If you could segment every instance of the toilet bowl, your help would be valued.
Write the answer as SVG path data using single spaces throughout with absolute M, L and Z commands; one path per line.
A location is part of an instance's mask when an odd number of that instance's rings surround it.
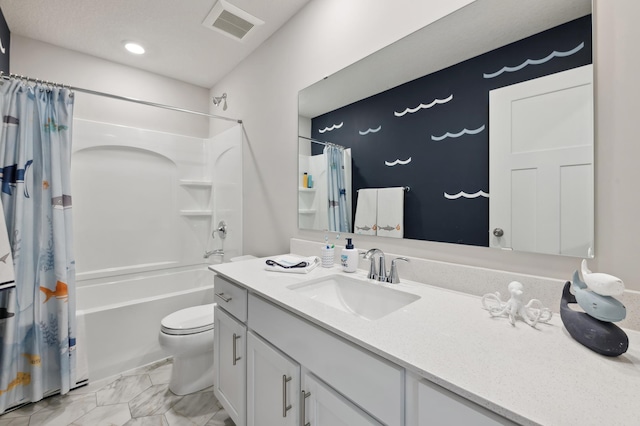
M 188 308 L 177 311 L 163 318 L 161 322 L 161 329 L 159 335 L 159 343 L 162 349 L 173 357 L 173 366 L 169 385 L 169 389 L 176 395 L 184 395 L 202 390 L 213 385 L 214 381 L 214 350 L 213 346 L 214 338 L 214 304 L 208 304 Z

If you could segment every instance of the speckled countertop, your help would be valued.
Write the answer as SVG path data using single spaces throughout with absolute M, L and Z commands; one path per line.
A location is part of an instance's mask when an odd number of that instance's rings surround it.
M 211 270 L 246 288 L 250 291 L 419 375 L 518 423 L 548 425 L 625 425 L 640 424 L 637 399 L 640 392 L 640 332 L 626 330 L 630 343 L 628 352 L 616 358 L 601 356 L 582 346 L 569 336 L 557 314 L 548 324 L 540 324 L 534 329 L 520 321 L 513 327 L 506 318 L 491 318 L 483 308 L 479 297 L 405 280 L 398 284 L 381 284 L 371 281 L 371 285 L 384 285 L 421 296 L 419 300 L 375 321 L 366 320 L 325 305 L 289 289 L 291 285 L 333 274 L 344 274 L 338 266 L 331 268 L 317 267 L 307 275 L 264 271 L 265 258 L 210 266 Z M 359 270 L 349 276 L 367 281 L 366 272 Z

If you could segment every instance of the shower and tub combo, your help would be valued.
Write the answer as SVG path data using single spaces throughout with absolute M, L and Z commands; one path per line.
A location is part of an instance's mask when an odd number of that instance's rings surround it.
M 78 119 L 74 121 L 74 145 L 72 173 L 74 188 L 74 219 L 77 266 L 77 314 L 79 331 L 78 358 L 87 360 L 78 369 L 78 379 L 101 380 L 173 356 L 173 372 L 169 389 L 182 396 L 213 384 L 213 274 L 206 266 L 242 255 L 242 189 L 241 165 L 242 128 L 236 126 L 210 139 L 202 139 Z
M 58 105 L 48 104 L 46 111 L 60 116 L 39 115 L 47 134 L 46 144 L 58 147 L 45 160 L 45 173 L 26 161 L 16 194 L 25 194 L 40 187 L 54 201 L 36 214 L 26 209 L 12 235 L 23 236 L 41 224 L 30 217 L 46 217 L 36 256 L 19 256 L 26 261 L 39 258 L 38 267 L 17 265 L 18 270 L 42 270 L 46 280 L 38 282 L 21 275 L 15 285 L 35 297 L 3 317 L 4 335 L 18 337 L 3 353 L 11 368 L 3 368 L 0 413 L 59 392 L 64 393 L 89 381 L 104 379 L 173 355 L 177 377 L 186 377 L 205 348 L 213 350 L 213 274 L 206 268 L 209 263 L 242 254 L 242 148 L 244 135 L 240 120 L 49 82 L 45 91 L 43 87 L 33 92 L 62 101 Z M 175 129 L 182 134 L 74 118 L 72 105 L 81 100 L 72 91 L 196 115 L 194 120 L 164 117 L 158 128 Z M 145 123 L 155 128 L 154 115 L 120 106 L 104 116 L 125 117 L 127 123 Z M 26 127 L 32 122 L 41 130 L 40 121 L 24 119 L 20 131 L 11 132 L 11 142 L 30 147 L 34 141 Z M 10 75 L 1 78 L 25 89 L 15 93 L 27 94 L 43 82 L 30 77 Z M 233 121 L 237 124 L 211 137 L 198 137 L 211 131 L 211 118 Z M 194 377 L 186 388 L 173 379 L 170 386 L 179 394 L 192 392 L 209 382 L 198 383 Z M 37 330 L 37 342 L 25 349 L 14 349 L 28 340 L 13 332 Z M 221 247 L 222 238 L 212 243 L 209 236 L 215 223 L 221 223 L 214 232 L 226 238 L 226 247 Z M 10 248 L 17 251 L 23 239 L 16 237 Z M 28 313 L 43 296 L 36 316 Z M 206 363 L 201 362 L 198 375 L 206 377 Z M 21 120 L 12 115 L 12 129 L 16 129 Z M 108 112 L 110 103 L 98 106 Z M 36 282 L 35 292 L 26 288 Z M 219 99 L 226 104 L 226 95 Z M 19 140 L 13 136 L 27 136 Z

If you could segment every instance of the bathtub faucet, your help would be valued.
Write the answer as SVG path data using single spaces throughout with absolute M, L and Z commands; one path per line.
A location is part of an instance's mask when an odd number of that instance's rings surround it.
M 225 252 L 221 249 L 215 249 L 217 250 L 207 251 L 205 252 L 203 258 L 208 258 L 213 255 L 218 256 L 224 257 Z

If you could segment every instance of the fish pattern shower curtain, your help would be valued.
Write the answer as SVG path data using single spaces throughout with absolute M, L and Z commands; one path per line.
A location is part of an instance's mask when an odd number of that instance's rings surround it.
M 0 136 L 0 156 L 1 178 L 0 193 L 13 259 L 15 275 L 15 289 L 7 290 L 5 310 L 13 315 L 0 321 L 0 414 L 7 408 L 20 403 L 41 400 L 46 394 L 59 390 L 65 394 L 75 382 L 75 263 L 73 258 L 70 183 L 71 133 L 73 109 L 73 94 L 68 89 L 38 85 L 33 86 L 18 80 L 2 81 L 0 88 L 0 116 L 2 120 L 2 130 Z
M 349 217 L 351 212 L 347 212 L 346 185 L 345 180 L 344 155 L 343 150 L 337 147 L 331 146 L 326 146 L 323 151 L 327 159 L 328 193 L 328 230 L 336 232 L 351 232 L 350 222 Z

